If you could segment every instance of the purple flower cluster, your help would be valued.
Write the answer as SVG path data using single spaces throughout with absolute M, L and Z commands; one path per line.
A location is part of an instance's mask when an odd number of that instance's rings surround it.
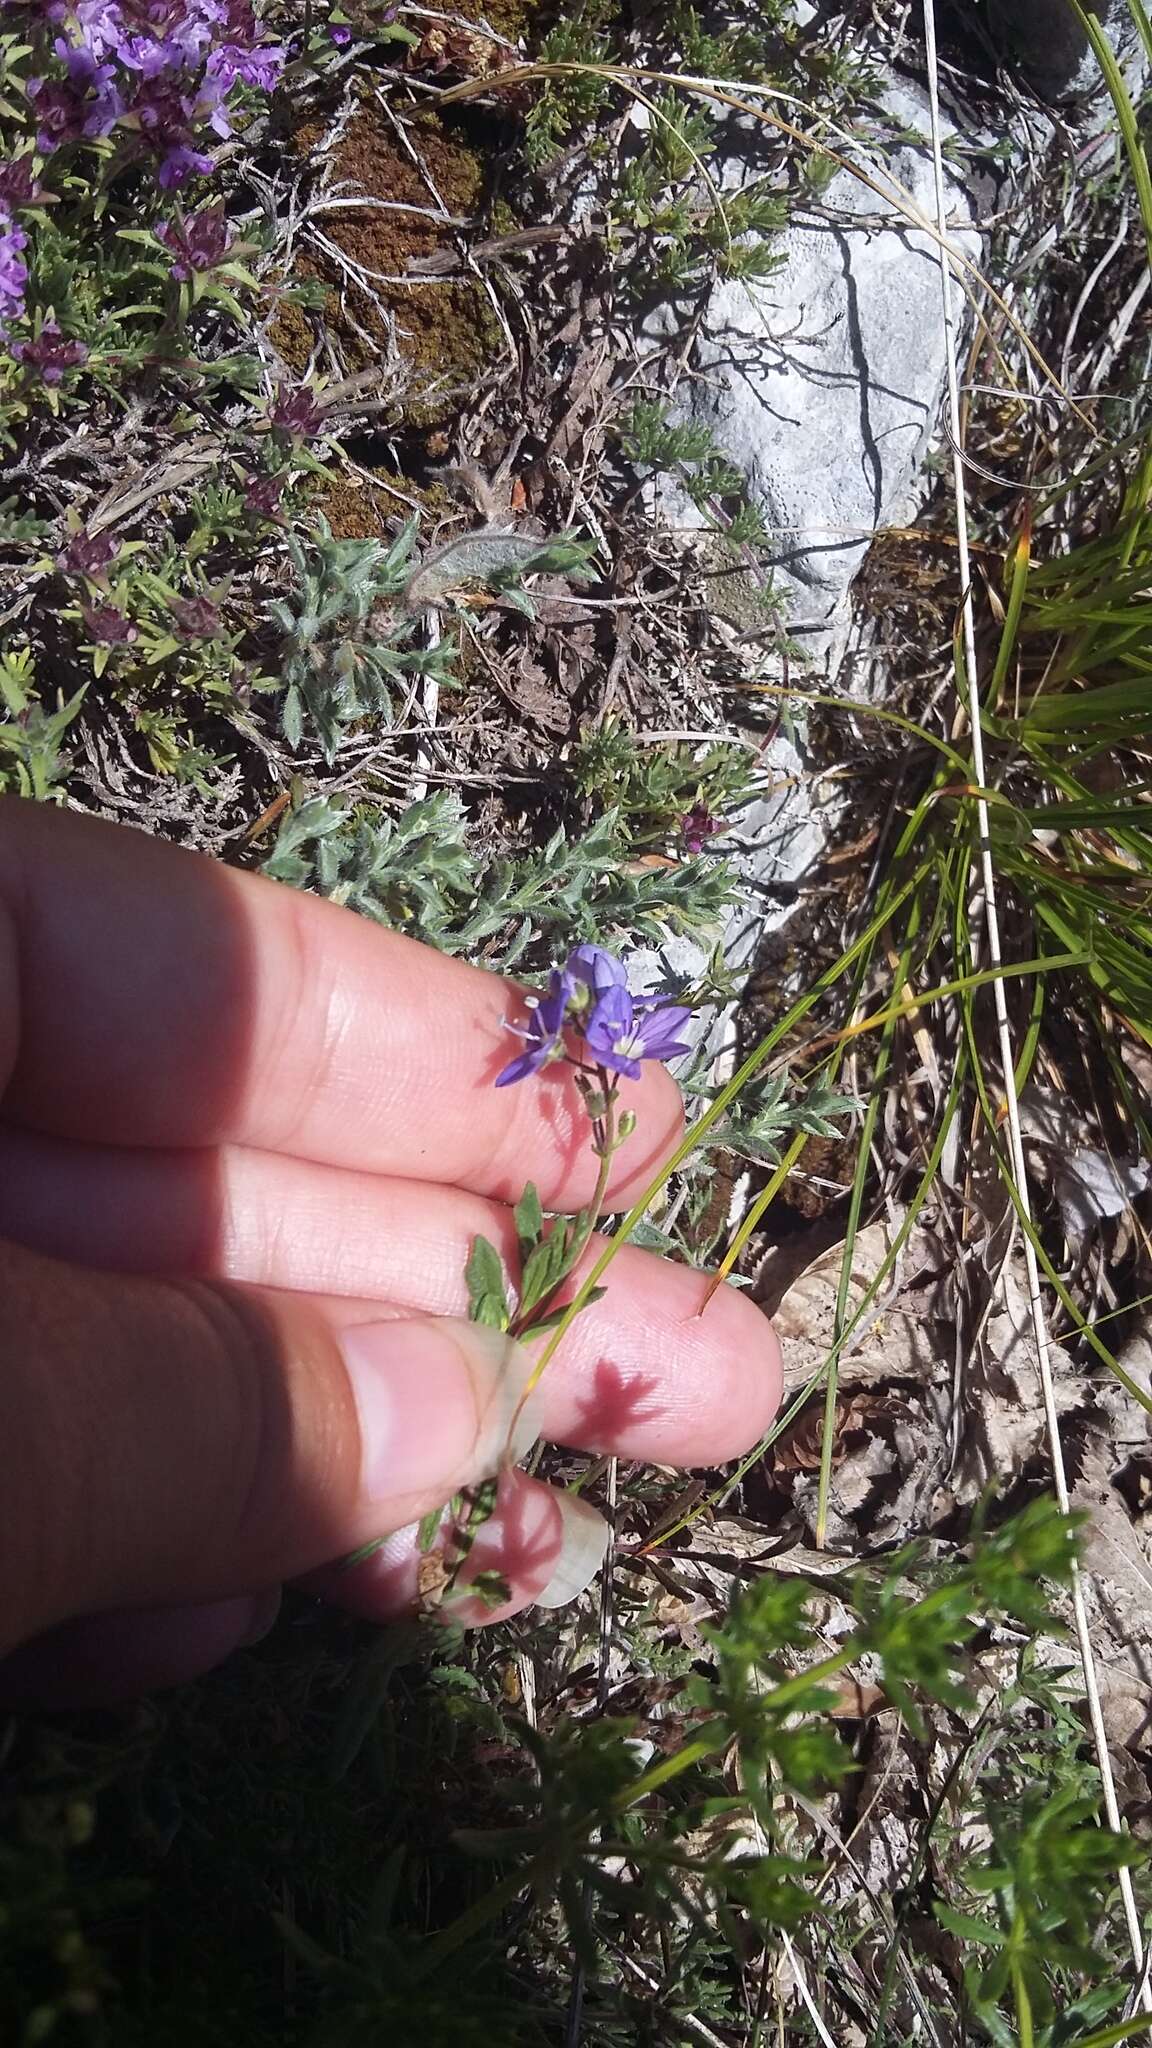
M 58 30 L 51 45 L 58 69 L 30 80 L 27 87 L 38 121 L 37 146 L 46 155 L 71 141 L 106 138 L 116 128 L 135 133 L 156 161 L 158 184 L 168 190 L 212 168 L 204 143 L 232 134 L 228 100 L 237 83 L 268 93 L 277 83 L 285 61 L 285 48 L 266 39 L 249 0 L 69 0 L 49 0 L 33 10 Z
M 43 322 L 38 335 L 26 341 L 15 341 L 10 344 L 10 354 L 31 375 L 47 386 L 59 386 L 67 370 L 83 366 L 90 354 L 87 345 L 79 340 L 65 340 L 57 323 L 50 318 Z
M 703 802 L 698 802 L 680 819 L 679 828 L 682 841 L 689 854 L 698 855 L 703 851 L 709 839 L 724 830 L 724 821 L 716 817 Z
M 154 230 L 157 237 L 172 254 L 171 275 L 178 282 L 186 282 L 196 273 L 209 272 L 226 262 L 231 238 L 223 203 L 218 204 L 182 219 L 160 224 Z
M 269 419 L 273 428 L 295 440 L 312 438 L 320 432 L 325 416 L 312 387 L 305 384 L 295 388 L 283 383 L 278 388 L 269 407 Z
M 38 205 L 44 197 L 43 188 L 34 168 L 33 152 L 29 151 L 0 165 L 0 207 L 8 216 Z
M 15 216 L 38 202 L 42 195 L 30 153 L 0 164 L 0 338 L 6 334 L 9 322 L 23 313 L 28 273 L 23 257 L 28 239 L 26 232 L 16 224 Z
M 96 645 L 113 646 L 132 643 L 138 636 L 137 629 L 130 619 L 116 606 L 85 603 L 81 607 L 82 620 L 90 642 Z
M 284 473 L 252 476 L 246 482 L 243 495 L 245 510 L 255 517 L 273 520 L 277 518 L 287 479 Z
M 105 572 L 118 555 L 118 544 L 110 531 L 92 533 L 82 526 L 72 531 L 56 559 L 57 566 L 64 574 L 82 576 L 93 582 L 106 583 Z
M 28 273 L 22 254 L 28 239 L 25 232 L 13 224 L 10 214 L 0 209 L 0 336 L 6 334 L 9 322 L 23 312 Z
M 186 599 L 173 599 L 170 608 L 173 620 L 181 638 L 190 642 L 210 640 L 220 632 L 222 623 L 220 608 L 216 602 L 202 595 L 198 594 Z
M 564 1031 L 572 1031 L 593 1064 L 632 1079 L 640 1078 L 642 1060 L 669 1060 L 691 1049 L 679 1037 L 691 1013 L 686 1007 L 669 1004 L 660 996 L 632 996 L 622 963 L 603 949 L 589 944 L 575 948 L 562 968 L 553 970 L 545 996 L 530 1000 L 529 1022 L 519 1033 L 525 1040 L 525 1050 L 502 1070 L 494 1085 L 507 1086 L 541 1070 L 545 1066 L 566 1056 Z

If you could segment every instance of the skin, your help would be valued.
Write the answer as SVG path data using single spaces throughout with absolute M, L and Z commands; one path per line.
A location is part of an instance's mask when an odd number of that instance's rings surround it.
M 0 803 L 0 1289 L 0 1698 L 58 1703 L 115 1698 L 203 1671 L 268 1625 L 281 1583 L 298 1579 L 380 1620 L 413 1602 L 417 1557 L 409 1525 L 497 1463 L 510 1402 L 503 1345 L 465 1324 L 464 1262 L 477 1231 L 490 1237 L 514 1271 L 511 1205 L 532 1178 L 547 1208 L 578 1208 L 596 1178 L 581 1104 L 563 1067 L 497 1092 L 523 1006 L 515 985 L 442 956 L 340 909 L 119 828 L 12 800 Z M 580 1317 L 534 1397 L 533 1427 L 552 1441 L 662 1464 L 709 1465 L 739 1454 L 763 1433 L 780 1399 L 779 1357 L 768 1323 L 751 1302 L 723 1288 L 701 1316 L 707 1277 L 628 1248 L 612 1266 L 607 1297 Z M 508 1579 L 514 1612 L 547 1589 L 565 1541 L 566 1513 L 553 1490 L 512 1473 L 471 1563 Z M 640 1123 L 612 1169 L 611 1206 L 632 1200 L 682 1131 L 681 1098 L 666 1071 L 654 1065 L 622 1092 Z M 332 1561 L 387 1531 L 403 1531 L 362 1568 L 336 1571 Z

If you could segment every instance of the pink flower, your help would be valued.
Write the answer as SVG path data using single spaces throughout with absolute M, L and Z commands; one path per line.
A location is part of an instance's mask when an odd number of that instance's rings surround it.
M 715 817 L 704 804 L 698 803 L 680 819 L 679 828 L 686 849 L 693 854 L 699 854 L 709 838 L 724 829 L 723 821 Z

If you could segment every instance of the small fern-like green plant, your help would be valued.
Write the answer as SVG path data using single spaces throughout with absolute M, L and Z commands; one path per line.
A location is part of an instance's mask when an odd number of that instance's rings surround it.
M 44 800 L 58 790 L 72 765 L 62 746 L 64 736 L 79 712 L 85 692 L 83 685 L 67 702 L 60 698 L 55 709 L 46 709 L 36 693 L 33 656 L 29 647 L 7 649 L 0 657 L 0 699 L 8 715 L 0 724 L 0 786 L 21 796 Z
M 575 840 L 559 829 L 542 848 L 482 860 L 468 846 L 459 798 L 443 791 L 407 809 L 393 821 L 369 805 L 352 812 L 337 799 L 312 797 L 287 814 L 263 872 L 295 886 L 310 888 L 450 953 L 482 958 L 494 967 L 545 966 L 553 954 L 580 943 L 658 942 L 671 933 L 703 932 L 716 923 L 734 890 L 727 863 L 706 857 L 654 868 L 637 866 L 616 809 L 608 812 Z
M 733 545 L 762 545 L 768 539 L 760 511 L 749 498 L 746 477 L 722 452 L 707 426 L 699 422 L 670 422 L 660 404 L 651 400 L 637 400 L 621 427 L 620 436 L 625 455 L 638 467 L 671 473 L 697 508 L 704 514 L 710 526 Z
M 424 649 L 414 645 L 419 619 L 400 604 L 413 567 L 417 520 L 409 520 L 388 548 L 375 540 L 335 539 L 322 517 L 310 543 L 290 534 L 287 547 L 295 578 L 294 591 L 270 605 L 269 616 L 282 635 L 279 659 L 285 687 L 281 716 L 284 735 L 293 747 L 299 746 L 307 730 L 317 738 L 327 763 L 335 759 L 343 734 L 351 725 L 371 716 L 392 723 L 396 688 L 420 673 L 449 681 L 454 643 Z

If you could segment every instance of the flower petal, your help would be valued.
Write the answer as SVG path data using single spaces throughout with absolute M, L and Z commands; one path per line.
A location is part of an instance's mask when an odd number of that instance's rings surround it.
M 614 956 L 602 948 L 589 942 L 576 947 L 569 956 L 564 971 L 568 976 L 584 983 L 598 997 L 613 987 L 626 988 L 626 973 L 623 964 Z
M 632 1033 L 634 1025 L 634 1010 L 631 996 L 625 986 L 614 984 L 607 987 L 598 998 L 584 1027 L 584 1034 L 587 1045 L 599 1057 L 607 1058 L 620 1042 Z
M 506 1066 L 496 1078 L 494 1085 L 498 1087 L 507 1086 L 526 1078 L 539 1069 L 543 1059 L 544 1047 L 537 1047 L 520 1055 Z

